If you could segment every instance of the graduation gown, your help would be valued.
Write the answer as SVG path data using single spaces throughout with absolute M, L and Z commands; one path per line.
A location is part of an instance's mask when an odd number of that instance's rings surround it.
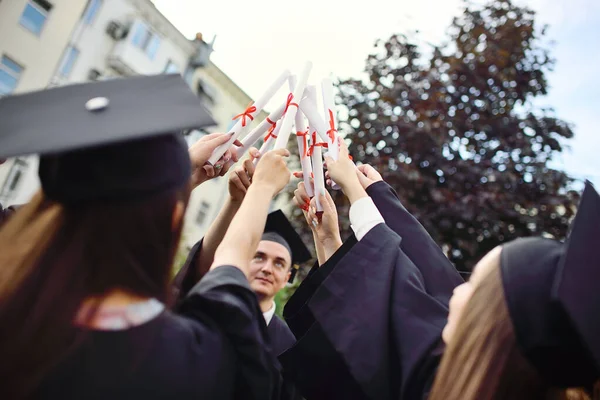
M 174 279 L 172 288 L 175 299 L 176 308 L 179 308 L 181 300 L 187 292 L 195 283 L 204 278 L 197 275 L 197 260 L 202 247 L 202 239 L 192 247 L 186 261 Z M 296 340 L 294 335 L 290 329 L 284 321 L 275 314 L 267 326 L 268 339 L 268 343 L 265 343 L 265 348 L 269 348 L 273 355 L 277 356 L 292 346 Z M 284 379 L 281 384 L 280 393 L 280 399 L 284 400 L 297 399 L 301 398 L 300 394 L 284 371 L 279 371 Z M 281 364 L 275 363 L 276 368 L 281 369 Z M 264 320 L 261 314 L 261 319 Z
M 239 269 L 232 266 L 223 266 L 208 273 L 181 302 L 178 314 L 165 311 L 150 321 L 126 330 L 112 331 L 86 331 L 83 343 L 47 377 L 33 397 L 40 399 L 156 399 L 175 398 L 180 400 L 204 398 L 217 399 L 270 399 L 278 397 L 279 373 L 273 367 L 272 356 L 265 350 L 266 330 L 259 322 L 262 315 L 254 294 L 248 284 L 245 276 Z
M 441 335 L 448 313 L 448 301 L 454 287 L 462 282 L 462 278 L 432 239 L 414 217 L 402 206 L 395 193 L 384 181 L 369 186 L 368 191 L 387 223 L 377 225 L 359 242 L 352 236 L 321 268 L 314 268 L 287 304 L 283 314 L 298 340 L 296 344 L 278 358 L 308 400 L 333 398 L 356 399 L 425 399 L 431 387 L 443 350 Z

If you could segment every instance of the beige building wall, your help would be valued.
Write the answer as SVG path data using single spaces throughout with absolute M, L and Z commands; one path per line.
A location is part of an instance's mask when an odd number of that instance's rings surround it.
M 48 86 L 57 69 L 72 32 L 80 18 L 87 4 L 87 0 L 53 0 L 45 2 L 51 6 L 39 33 L 35 33 L 25 27 L 21 22 L 21 18 L 27 6 L 39 7 L 35 1 L 29 0 L 8 0 L 0 1 L 0 57 L 5 56 L 15 62 L 23 69 L 18 79 L 16 87 L 13 93 L 18 93 L 42 89 Z M 16 193 L 0 194 L 4 201 L 19 203 L 26 201 L 36 188 L 33 183 Z M 21 178 L 29 182 L 34 182 L 37 174 L 37 157 L 23 157 L 19 160 L 27 166 L 21 170 L 28 176 Z M 4 164 L 0 166 L 0 187 L 17 172 L 18 168 L 13 168 L 15 160 L 10 160 Z
M 20 92 L 36 90 L 46 87 L 49 83 L 57 68 L 71 35 L 85 8 L 88 0 L 52 0 L 48 2 L 52 5 L 39 36 L 24 27 L 20 22 L 21 17 L 28 3 L 36 3 L 31 0 L 6 0 L 0 2 L 0 55 L 6 55 L 21 65 L 24 69 L 17 86 L 15 92 Z

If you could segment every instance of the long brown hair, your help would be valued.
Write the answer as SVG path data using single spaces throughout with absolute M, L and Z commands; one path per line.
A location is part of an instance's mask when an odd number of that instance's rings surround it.
M 453 336 L 445 352 L 430 395 L 430 400 L 486 400 L 577 399 L 584 400 L 589 398 L 584 392 L 576 389 L 564 390 L 548 386 L 537 372 L 521 354 L 517 346 L 513 327 L 505 301 L 502 284 L 499 265 L 497 264 L 475 289 L 471 298 L 466 305 Z
M 109 202 L 71 206 L 65 206 L 49 200 L 41 193 L 36 194 L 31 202 L 15 213 L 0 231 L 0 352 L 2 359 L 0 366 L 0 398 L 24 397 L 31 393 L 49 371 L 82 341 L 82 332 L 74 327 L 73 320 L 85 297 L 101 295 L 112 289 L 119 288 L 140 296 L 157 298 L 163 301 L 167 299 L 170 270 L 181 232 L 181 225 L 173 229 L 173 211 L 178 201 L 187 202 L 190 190 L 186 188 L 156 195 L 139 201 L 123 202 Z

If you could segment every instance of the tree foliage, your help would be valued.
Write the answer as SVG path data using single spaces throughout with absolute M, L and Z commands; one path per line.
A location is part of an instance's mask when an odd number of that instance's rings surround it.
M 487 251 L 502 243 L 521 236 L 541 235 L 564 238 L 578 195 L 569 189 L 572 179 L 563 172 L 550 167 L 549 163 L 555 155 L 563 150 L 565 140 L 574 136 L 569 124 L 555 117 L 553 110 L 536 107 L 532 100 L 548 93 L 547 73 L 554 65 L 545 36 L 546 27 L 538 27 L 535 22 L 535 13 L 508 0 L 497 0 L 482 6 L 466 3 L 462 14 L 454 19 L 448 30 L 446 43 L 430 47 L 419 46 L 416 35 L 397 34 L 376 43 L 374 51 L 366 60 L 367 79 L 350 79 L 339 82 L 339 102 L 348 108 L 348 118 L 340 124 L 350 144 L 350 152 L 356 162 L 372 164 L 397 191 L 403 203 L 420 221 L 459 269 L 468 271 Z M 343 232 L 348 235 L 348 205 L 341 193 L 334 193 Z M 309 244 L 310 231 L 298 212 L 297 226 L 303 228 Z

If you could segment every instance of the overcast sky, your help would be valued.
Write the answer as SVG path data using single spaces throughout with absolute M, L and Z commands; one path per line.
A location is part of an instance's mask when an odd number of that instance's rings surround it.
M 348 0 L 305 0 L 298 2 L 275 0 L 233 0 L 209 1 L 187 0 L 154 0 L 155 5 L 179 29 L 190 38 L 200 31 L 208 42 L 216 34 L 215 50 L 211 59 L 254 99 L 286 68 L 298 72 L 306 59 L 315 63 L 310 82 L 317 85 L 322 77 L 355 77 L 361 74 L 366 56 L 371 52 L 375 40 L 418 28 L 424 41 L 439 42 L 451 20 L 460 10 L 461 0 L 371 0 L 356 2 L 354 7 Z M 539 12 L 538 21 L 550 24 L 549 37 L 556 41 L 553 54 L 558 62 L 554 72 L 549 75 L 550 95 L 537 104 L 553 106 L 558 116 L 575 125 L 576 138 L 570 142 L 571 149 L 556 162 L 577 177 L 592 179 L 600 188 L 600 133 L 594 121 L 600 114 L 600 82 L 597 71 L 600 71 L 600 0 L 520 0 Z M 276 105 L 272 102 L 267 106 L 272 109 Z

